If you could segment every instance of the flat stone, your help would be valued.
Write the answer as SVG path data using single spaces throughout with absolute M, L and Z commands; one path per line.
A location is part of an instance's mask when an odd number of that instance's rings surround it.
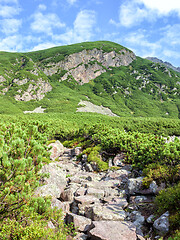
M 85 195 L 83 196 L 79 196 L 74 198 L 76 202 L 81 204 L 84 205 L 91 204 L 97 202 L 99 202 L 99 199 L 93 196 L 89 195 Z
M 94 227 L 91 231 L 90 229 L 89 235 L 91 238 L 91 240 L 136 240 L 136 230 L 133 224 L 128 222 L 114 221 L 94 221 L 94 223 L 93 221 Z
M 104 190 L 92 188 L 88 188 L 87 191 L 86 195 L 87 193 L 87 195 L 91 195 L 99 199 L 102 199 L 103 198 L 105 194 Z
M 87 206 L 85 209 L 84 213 L 86 217 L 90 218 L 95 221 L 105 220 L 120 221 L 124 220 L 126 218 L 126 214 L 121 207 L 120 207 L 116 205 L 109 205 L 105 206 L 98 204 L 93 204 L 95 205 Z
M 92 227 L 92 221 L 90 219 L 83 216 L 77 215 L 72 213 L 68 213 L 66 217 L 66 222 L 67 224 L 74 223 L 74 226 L 77 230 L 78 228 L 78 231 L 84 232 L 89 231 Z

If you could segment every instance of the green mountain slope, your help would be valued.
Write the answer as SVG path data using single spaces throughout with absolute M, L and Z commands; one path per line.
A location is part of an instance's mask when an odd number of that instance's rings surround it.
M 141 116 L 175 118 L 180 118 L 180 73 L 167 68 L 161 65 L 139 57 L 136 57 L 132 51 L 118 44 L 106 41 L 90 42 L 58 47 L 40 51 L 27 53 L 12 53 L 0 52 L 0 98 L 1 108 L 0 113 L 18 113 L 27 110 L 32 110 L 41 105 L 48 113 L 76 112 L 80 100 L 84 100 L 89 101 L 97 105 L 101 105 L 110 109 L 114 113 L 120 116 Z

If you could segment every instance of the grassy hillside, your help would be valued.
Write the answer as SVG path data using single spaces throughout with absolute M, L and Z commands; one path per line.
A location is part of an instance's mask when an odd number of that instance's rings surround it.
M 90 42 L 75 44 L 68 46 L 62 46 L 40 51 L 25 53 L 12 53 L 0 52 L 0 76 L 4 79 L 0 81 L 0 90 L 3 95 L 0 95 L 1 113 L 18 113 L 27 110 L 32 110 L 39 106 L 46 108 L 46 113 L 52 113 L 75 112 L 80 100 L 88 100 L 95 104 L 110 108 L 112 112 L 122 117 L 153 117 L 180 118 L 180 73 L 174 71 L 151 61 L 137 57 L 132 63 L 127 66 L 113 67 L 109 67 L 104 73 L 87 83 L 79 85 L 72 76 L 66 80 L 59 82 L 59 80 L 67 71 L 60 68 L 54 74 L 48 75 L 44 74 L 44 69 L 48 69 L 50 64 L 54 66 L 65 60 L 69 55 L 86 50 L 98 49 L 106 53 L 113 51 L 117 53 L 123 49 L 127 49 L 120 45 L 115 43 L 104 41 Z M 44 98 L 40 101 L 32 100 L 28 102 L 16 101 L 13 97 L 18 94 L 22 96 L 27 90 L 30 84 L 35 87 L 40 79 L 45 82 L 49 82 L 52 87 L 52 91 L 46 93 Z M 30 92 L 37 91 L 38 87 Z M 94 63 L 90 62 L 89 65 Z

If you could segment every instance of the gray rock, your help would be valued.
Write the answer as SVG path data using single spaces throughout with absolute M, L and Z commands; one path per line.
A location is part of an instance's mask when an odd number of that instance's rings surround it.
M 85 154 L 83 155 L 82 156 L 82 160 L 81 161 L 82 163 L 86 163 L 87 161 L 87 155 Z
M 169 230 L 169 212 L 167 211 L 156 220 L 154 222 L 153 226 L 158 233 L 158 234 L 162 235 L 166 234 Z
M 91 205 L 86 207 L 84 211 L 85 216 L 90 218 L 95 221 L 105 220 L 114 221 L 121 221 L 125 219 L 126 218 L 126 214 L 120 206 L 116 205 L 106 205 L 104 206 L 100 204 L 96 203 L 97 204 Z
M 85 164 L 84 165 L 84 169 L 88 172 L 93 172 L 94 171 L 91 165 L 92 164 L 87 163 Z
M 75 240 L 87 240 L 88 237 L 89 236 L 83 233 L 79 233 L 72 239 Z
M 134 226 L 132 223 L 120 221 L 95 221 L 94 223 L 93 221 L 94 227 L 89 233 L 89 237 L 93 240 L 134 240 L 138 239 L 136 237 L 136 231 Z
M 119 166 L 122 167 L 126 164 L 123 163 L 123 161 L 125 158 L 125 154 L 123 153 L 119 153 L 121 154 L 117 154 L 114 158 L 113 161 L 113 165 L 115 166 Z
M 43 181 L 44 185 L 36 189 L 35 194 L 35 195 L 46 196 L 52 196 L 56 198 L 59 198 L 61 193 L 64 189 L 66 187 L 67 181 L 65 173 L 62 170 L 59 163 L 58 162 L 56 163 L 52 162 L 52 163 L 43 166 L 40 172 L 43 173 L 49 173 L 49 178 L 44 178 Z
M 154 192 L 152 193 L 157 193 L 158 187 L 158 186 L 155 181 L 152 181 L 149 187 L 150 191 Z
M 143 177 L 140 177 L 136 178 L 130 178 L 128 182 L 128 190 L 130 195 L 134 195 L 139 192 L 142 188 L 142 185 Z
M 66 222 L 67 224 L 74 223 L 74 226 L 77 230 L 78 228 L 78 231 L 84 232 L 89 231 L 92 227 L 92 221 L 90 219 L 83 216 L 77 215 L 72 213 L 68 213 L 66 217 Z
M 155 218 L 155 216 L 153 215 L 151 215 L 145 220 L 149 223 L 153 223 Z
M 140 212 L 136 211 L 134 211 L 130 214 L 130 218 L 133 223 L 136 227 L 136 231 L 138 234 L 143 236 L 142 227 L 145 222 L 145 220 L 144 216 L 142 216 Z
M 77 156 L 82 153 L 82 148 L 81 147 L 77 147 L 71 150 L 71 156 Z
M 87 195 L 91 195 L 99 199 L 103 199 L 103 198 L 105 194 L 104 190 L 92 188 L 88 188 L 86 194 Z
M 52 147 L 50 151 L 51 155 L 50 156 L 51 160 L 54 160 L 58 158 L 63 154 L 65 150 L 63 145 L 62 144 L 58 139 L 55 143 L 52 143 L 48 145 L 48 147 Z
M 74 196 L 72 191 L 71 188 L 66 188 L 66 190 L 65 188 L 63 192 L 61 192 L 60 197 L 61 201 L 67 201 L 72 202 L 73 200 L 73 198 Z
M 77 197 L 77 196 L 81 196 L 85 195 L 86 191 L 87 193 L 87 188 L 81 187 L 77 189 L 74 195 Z
M 51 201 L 51 208 L 63 209 L 61 210 L 65 213 L 66 213 L 70 211 L 70 202 L 62 202 L 59 200 L 55 198 L 54 197 Z
M 83 196 L 79 196 L 74 198 L 74 199 L 78 204 L 87 205 L 92 204 L 96 202 L 99 202 L 99 199 L 93 196 L 89 195 L 85 195 Z

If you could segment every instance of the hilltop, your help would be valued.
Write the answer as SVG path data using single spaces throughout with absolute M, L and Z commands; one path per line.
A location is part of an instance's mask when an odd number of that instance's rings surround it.
M 32 111 L 36 108 L 41 106 L 46 109 L 45 112 L 50 113 L 76 112 L 80 101 L 88 101 L 96 105 L 105 107 L 110 109 L 112 113 L 122 117 L 140 116 L 143 117 L 162 117 L 179 118 L 180 106 L 180 73 L 152 61 L 138 57 L 130 50 L 116 43 L 105 41 L 99 41 L 95 42 L 88 42 L 51 48 L 50 49 L 26 53 L 14 53 L 0 52 L 0 91 L 1 113 L 20 113 L 24 111 Z

